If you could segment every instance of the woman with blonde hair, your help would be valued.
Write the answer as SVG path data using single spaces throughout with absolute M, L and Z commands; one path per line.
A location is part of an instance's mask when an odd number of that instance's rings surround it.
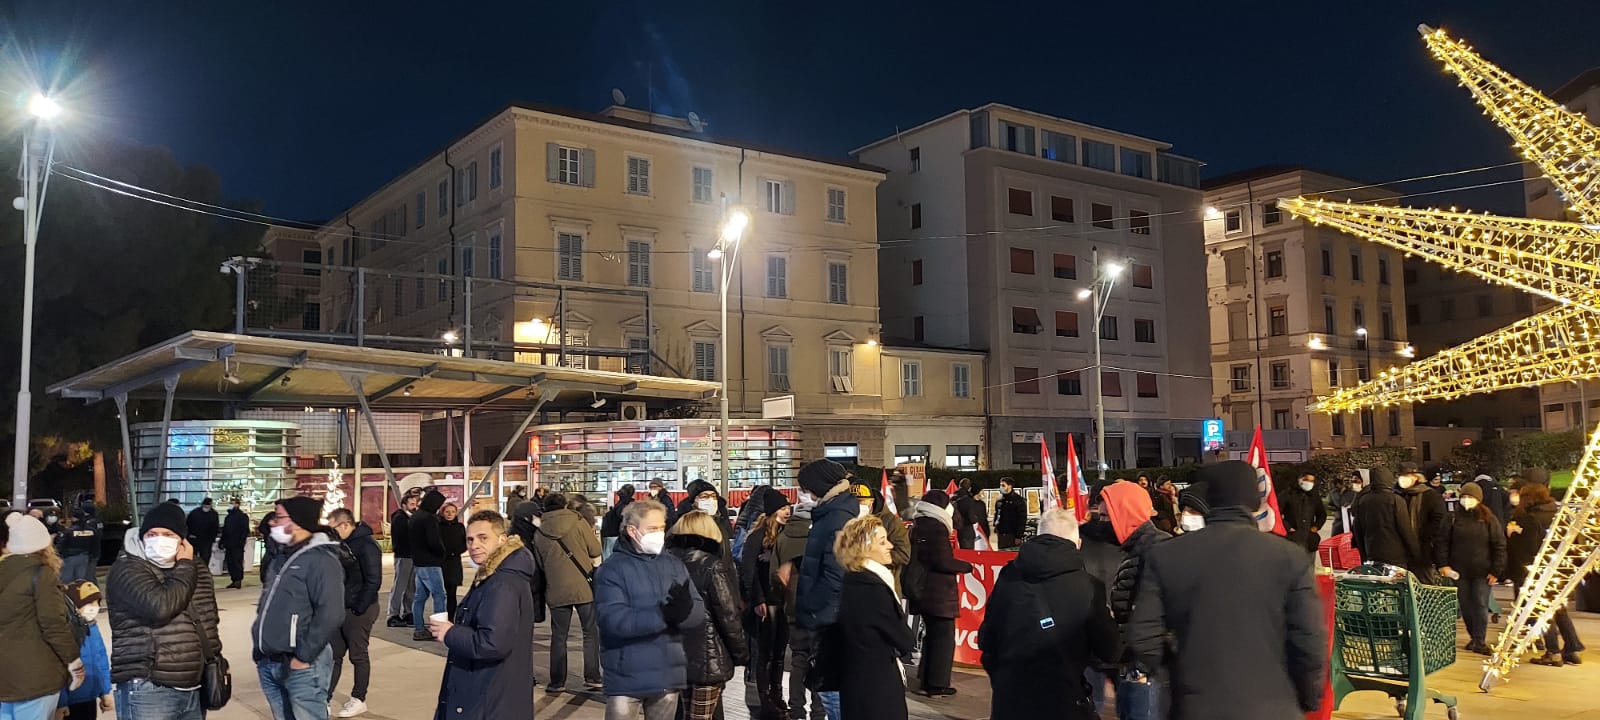
M 738 576 L 732 562 L 723 555 L 724 533 L 712 515 L 695 510 L 682 515 L 667 533 L 666 552 L 678 558 L 684 565 L 704 604 L 707 622 L 684 630 L 682 639 L 687 663 L 688 691 L 680 695 L 679 717 L 689 720 L 711 720 L 718 717 L 724 685 L 733 677 L 735 667 L 748 665 L 750 661 L 748 645 L 741 619 L 744 609 L 739 590 Z
M 834 539 L 834 553 L 847 573 L 842 582 L 839 617 L 826 641 L 823 662 L 835 666 L 828 671 L 838 688 L 842 720 L 906 720 L 908 713 L 904 695 L 904 674 L 899 659 L 912 649 L 913 640 L 889 566 L 892 561 L 892 545 L 879 518 L 869 514 L 849 521 Z
M 0 562 L 0 647 L 6 650 L 0 654 L 0 717 L 9 720 L 47 720 L 55 716 L 62 689 L 77 689 L 87 677 L 80 655 L 80 646 L 67 613 L 68 603 L 59 579 L 61 561 L 54 549 L 48 529 L 36 518 L 15 512 L 4 519 L 8 532 Z

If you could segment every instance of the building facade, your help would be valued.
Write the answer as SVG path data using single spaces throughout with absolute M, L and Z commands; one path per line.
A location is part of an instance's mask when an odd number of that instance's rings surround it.
M 1168 144 L 1001 104 L 957 111 L 855 150 L 856 159 L 889 170 L 877 193 L 880 251 L 878 268 L 885 336 L 935 346 L 987 351 L 988 464 L 993 467 L 1038 467 L 1042 440 L 1059 455 L 1071 437 L 1088 464 L 1103 461 L 1111 467 L 1156 466 L 1200 459 L 1201 418 L 1210 413 L 1206 327 L 1199 317 L 1204 291 L 1197 162 L 1168 153 Z M 1125 272 L 1113 286 L 1101 325 L 1103 362 L 1095 368 L 1092 305 L 1076 297 L 1096 279 L 1095 257 L 1103 267 L 1118 266 Z M 1094 454 L 1094 399 L 1097 389 L 1104 391 L 1107 443 L 1104 459 Z
M 878 300 L 876 190 L 884 171 L 861 163 L 712 139 L 701 122 L 615 106 L 596 114 L 531 104 L 508 107 L 330 221 L 317 234 L 326 264 L 360 269 L 322 273 L 322 327 L 378 337 L 434 338 L 456 350 L 508 359 L 713 380 L 722 379 L 719 300 L 725 263 L 735 263 L 728 287 L 728 383 L 733 417 L 760 417 L 765 398 L 792 395 L 807 457 L 821 457 L 829 445 L 856 445 L 861 463 L 885 463 L 890 422 L 905 402 L 883 391 Z M 712 257 L 722 221 L 729 206 L 747 207 L 753 220 L 736 250 Z M 981 383 L 974 383 L 974 396 L 959 403 L 974 418 L 982 417 Z M 563 421 L 603 420 L 614 408 L 602 407 L 591 417 L 563 417 Z M 699 416 L 715 417 L 716 401 L 708 399 Z
M 1300 168 L 1278 166 L 1247 170 L 1206 182 L 1204 223 L 1209 316 L 1213 413 L 1226 423 L 1228 452 L 1247 452 L 1253 427 L 1263 427 L 1267 447 L 1284 460 L 1308 456 L 1315 451 L 1384 446 L 1413 446 L 1414 432 L 1410 406 L 1334 416 L 1306 412 L 1308 403 L 1338 387 L 1354 385 L 1417 356 L 1408 339 L 1400 252 L 1294 218 L 1277 207 L 1277 199 L 1337 191 L 1338 199 L 1380 203 L 1394 193 L 1368 186 L 1360 182 Z
M 1579 429 L 1590 430 L 1600 418 L 1600 382 L 1580 381 L 1539 386 L 1539 417 L 1543 429 L 1549 431 Z M 1553 187 L 1533 165 L 1523 164 L 1526 180 L 1523 185 L 1527 216 L 1544 219 L 1577 221 Z M 1600 67 L 1583 73 L 1551 94 L 1551 98 L 1573 111 L 1584 114 L 1591 123 L 1600 123 Z M 1550 302 L 1540 298 L 1531 303 L 1536 310 L 1544 310 L 1550 306 Z

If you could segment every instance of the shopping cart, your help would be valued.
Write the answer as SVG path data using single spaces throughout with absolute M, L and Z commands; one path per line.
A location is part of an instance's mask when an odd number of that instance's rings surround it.
M 1457 698 L 1426 689 L 1425 678 L 1455 662 L 1458 603 L 1455 588 L 1423 585 L 1404 573 L 1382 565 L 1361 565 L 1336 581 L 1334 639 L 1331 679 L 1336 709 L 1348 694 L 1359 691 L 1381 691 L 1394 698 L 1397 712 L 1408 720 L 1422 720 L 1429 700 L 1446 705 L 1449 720 L 1458 720 Z

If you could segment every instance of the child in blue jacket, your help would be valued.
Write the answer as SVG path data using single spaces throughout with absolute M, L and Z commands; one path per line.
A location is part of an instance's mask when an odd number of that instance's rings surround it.
M 78 580 L 66 586 L 67 597 L 77 606 L 82 625 L 88 629 L 79 652 L 87 674 L 84 683 L 75 690 L 63 690 L 58 706 L 67 709 L 67 720 L 92 720 L 101 711 L 108 713 L 113 712 L 112 687 L 108 651 L 97 622 L 103 593 L 93 582 Z

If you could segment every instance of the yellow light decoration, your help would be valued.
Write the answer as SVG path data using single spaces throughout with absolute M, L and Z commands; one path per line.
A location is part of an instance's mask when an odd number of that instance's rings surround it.
M 1511 135 L 1524 159 L 1540 169 L 1583 224 L 1437 210 L 1424 210 L 1296 198 L 1280 201 L 1280 207 L 1313 223 L 1324 224 L 1494 283 L 1509 286 L 1556 301 L 1558 306 L 1408 366 L 1385 371 L 1373 380 L 1318 399 L 1309 409 L 1326 413 L 1341 413 L 1380 406 L 1440 400 L 1519 387 L 1600 378 L 1600 225 L 1600 133 L 1580 114 L 1571 112 L 1474 53 L 1471 48 L 1432 27 L 1418 27 L 1434 56 L 1470 90 L 1487 115 Z M 1600 497 L 1592 492 L 1593 479 L 1600 474 L 1600 432 L 1597 428 L 1589 443 L 1490 659 L 1481 686 L 1486 690 L 1512 670 L 1600 556 Z

